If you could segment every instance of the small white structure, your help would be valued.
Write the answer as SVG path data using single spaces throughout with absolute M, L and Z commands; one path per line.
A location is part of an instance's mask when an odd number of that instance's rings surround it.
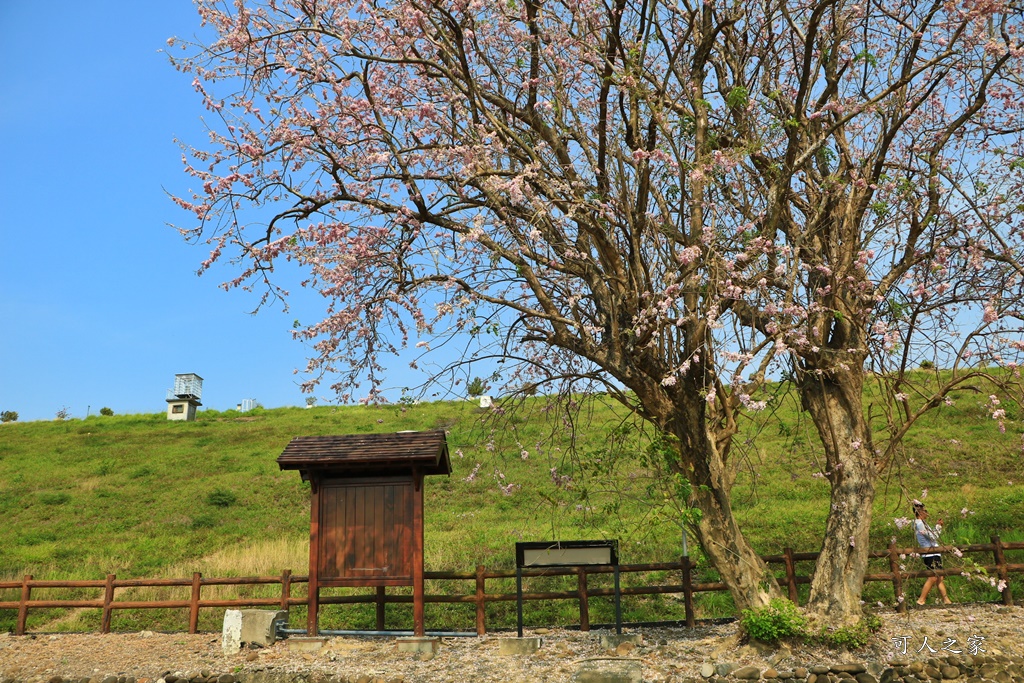
M 489 409 L 493 407 L 493 401 L 491 396 L 487 395 L 483 395 L 479 397 L 479 404 L 480 408 L 485 409 Z
M 241 648 L 242 614 L 241 610 L 228 609 L 225 611 L 222 632 L 222 650 L 225 655 L 232 655 L 238 653 Z
M 201 400 L 203 378 L 193 373 L 175 374 L 174 388 L 168 390 L 166 399 L 168 404 L 167 411 L 167 419 L 172 420 L 194 421 L 197 407 L 201 406 Z

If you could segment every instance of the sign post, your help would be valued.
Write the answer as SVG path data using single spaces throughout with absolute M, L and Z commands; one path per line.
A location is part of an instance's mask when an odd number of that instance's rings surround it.
M 620 580 L 617 539 L 608 541 L 572 541 L 520 542 L 516 543 L 517 613 L 518 637 L 523 638 L 523 609 L 522 572 L 523 568 L 582 566 L 612 566 L 614 575 L 614 598 L 617 635 L 621 635 L 621 601 Z

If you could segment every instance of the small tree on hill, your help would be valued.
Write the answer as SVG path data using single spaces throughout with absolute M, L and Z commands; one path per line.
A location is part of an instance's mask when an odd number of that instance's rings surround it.
M 484 395 L 489 388 L 486 382 L 481 377 L 474 377 L 472 381 L 467 386 L 467 392 L 469 396 L 475 398 Z
M 16 422 L 19 418 L 19 414 L 15 411 L 9 410 L 5 410 L 0 413 L 0 422 L 5 423 L 12 422 Z

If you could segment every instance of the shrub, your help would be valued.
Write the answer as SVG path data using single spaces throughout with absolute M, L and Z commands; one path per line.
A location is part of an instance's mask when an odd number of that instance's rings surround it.
M 767 607 L 759 609 L 749 609 L 743 610 L 740 620 L 741 627 L 752 638 L 767 643 L 777 643 L 780 639 L 794 637 L 805 637 L 807 621 L 796 605 L 788 600 L 780 599 L 772 599 Z
M 207 529 L 216 527 L 217 523 L 217 519 L 212 515 L 204 513 L 195 516 L 191 521 L 190 525 L 192 529 Z
M 71 500 L 71 496 L 64 492 L 45 492 L 40 494 L 39 498 L 41 503 L 52 506 L 63 505 Z
M 237 497 L 233 492 L 222 489 L 215 489 L 208 494 L 206 500 L 208 504 L 218 507 L 228 507 L 232 505 L 237 501 Z
M 55 415 L 55 419 L 59 421 L 63 421 L 69 419 L 71 415 L 70 408 L 65 406 L 58 410 Z
M 854 626 L 831 629 L 825 627 L 819 635 L 820 641 L 833 646 L 845 646 L 851 649 L 857 649 L 865 647 L 870 640 L 872 634 L 877 632 L 882 626 L 881 619 L 873 613 L 865 612 L 861 621 Z
M 109 458 L 101 460 L 95 471 L 96 476 L 105 476 L 111 474 L 117 467 L 117 461 Z
M 107 407 L 102 407 L 98 413 L 102 416 L 113 416 L 114 412 L 111 408 Z
M 19 415 L 16 411 L 6 410 L 1 412 L 0 413 L 0 422 L 6 423 L 11 422 L 15 422 L 19 419 Z

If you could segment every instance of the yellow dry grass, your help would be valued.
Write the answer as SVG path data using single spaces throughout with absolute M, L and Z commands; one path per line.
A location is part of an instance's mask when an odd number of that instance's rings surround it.
M 200 572 L 205 578 L 250 577 L 279 577 L 286 568 L 297 574 L 305 574 L 309 559 L 309 538 L 283 537 L 259 541 L 243 546 L 225 548 L 193 562 L 170 565 L 161 572 L 162 578 L 191 579 L 193 572 Z M 281 595 L 281 588 L 279 584 L 256 586 L 203 586 L 202 599 L 231 599 L 235 597 L 273 597 Z M 155 587 L 124 589 L 117 591 L 116 600 L 121 601 L 182 600 L 190 595 L 190 587 Z
M 287 569 L 297 573 L 303 573 L 309 562 L 309 538 L 304 536 L 300 538 L 284 537 L 259 541 L 243 546 L 225 548 L 194 562 L 170 566 L 162 573 L 168 577 L 178 577 L 191 576 L 192 572 L 199 571 L 205 576 L 217 577 L 232 576 L 275 576 Z
M 241 546 L 226 548 L 191 563 L 181 563 L 167 567 L 157 578 L 191 579 L 193 572 L 200 572 L 205 578 L 251 577 L 279 577 L 286 568 L 297 574 L 305 574 L 308 566 L 309 537 L 268 539 Z M 251 598 L 255 597 L 275 598 L 281 595 L 281 584 L 229 586 L 203 586 L 201 594 L 203 600 Z M 166 587 L 120 588 L 115 591 L 115 602 L 142 601 L 187 600 L 192 592 L 190 586 Z M 81 628 L 79 621 L 85 615 L 97 615 L 99 610 L 87 609 L 73 609 L 35 628 L 45 630 L 61 630 L 62 625 L 68 625 L 72 630 Z M 102 589 L 49 589 L 47 596 L 54 599 L 96 599 L 102 597 Z M 20 594 L 18 587 L 5 590 L 0 589 L 0 600 L 18 601 Z M 20 582 L 22 577 L 8 571 L 0 573 L 0 582 Z M 293 595 L 305 594 L 303 586 L 293 590 Z
M 12 588 L 6 589 L 0 588 L 0 601 L 17 601 L 20 597 L 20 588 Z M 23 577 L 14 571 L 8 570 L 6 571 L 0 571 L 0 583 L 12 582 L 20 582 Z

